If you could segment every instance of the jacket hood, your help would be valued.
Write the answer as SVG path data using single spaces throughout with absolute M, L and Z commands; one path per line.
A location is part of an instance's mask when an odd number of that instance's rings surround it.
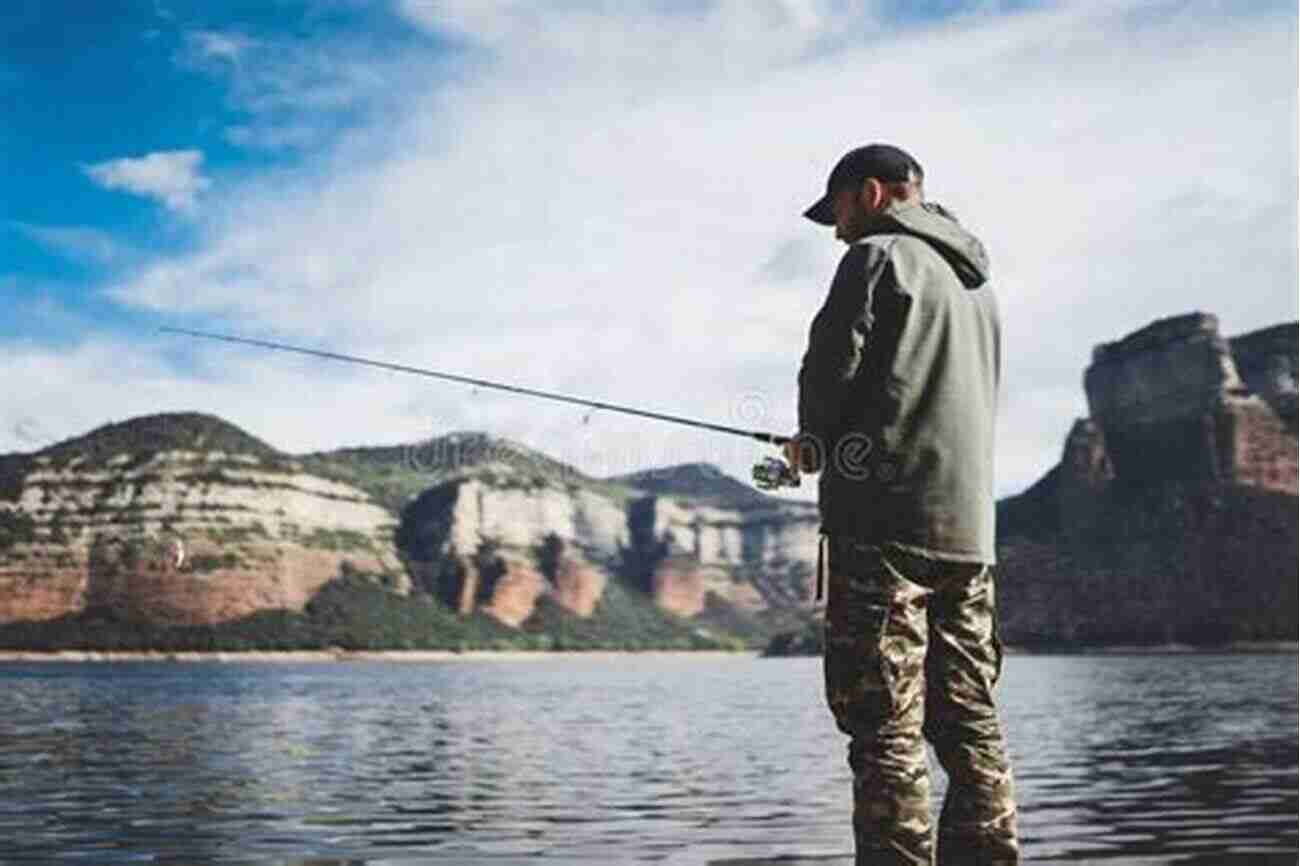
M 961 226 L 953 215 L 936 202 L 895 203 L 876 218 L 864 236 L 904 233 L 920 238 L 930 244 L 948 263 L 966 288 L 975 289 L 985 284 L 989 278 L 989 265 L 987 253 L 981 241 Z

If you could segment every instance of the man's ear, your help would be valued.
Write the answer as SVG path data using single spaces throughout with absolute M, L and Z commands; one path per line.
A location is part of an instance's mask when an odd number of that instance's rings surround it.
M 860 203 L 868 212 L 873 213 L 882 209 L 888 200 L 888 192 L 880 180 L 873 178 L 867 178 L 863 183 L 860 195 Z

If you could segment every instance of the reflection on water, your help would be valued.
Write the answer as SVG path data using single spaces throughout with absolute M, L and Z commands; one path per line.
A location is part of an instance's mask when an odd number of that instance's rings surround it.
M 1035 862 L 1152 858 L 1154 862 L 1205 863 L 1295 862 L 1296 838 L 1297 805 L 1296 661 L 1294 656 L 1136 656 L 1091 658 L 1016 658 L 1020 683 L 1007 689 L 1007 718 L 1023 794 L 1025 839 Z
M 819 661 L 812 659 L 633 656 L 449 663 L 1 665 L 0 686 L 0 861 L 120 863 L 276 862 L 293 864 L 658 862 L 685 865 L 798 855 L 832 866 L 851 850 L 845 745 L 822 702 Z M 1295 656 L 1171 656 L 1010 657 L 1000 693 L 1019 785 L 1027 861 L 1209 864 L 1297 862 L 1297 669 Z

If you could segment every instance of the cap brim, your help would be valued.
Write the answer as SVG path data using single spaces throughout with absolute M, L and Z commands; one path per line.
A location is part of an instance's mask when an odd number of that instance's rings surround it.
M 835 225 L 835 219 L 829 194 L 821 198 L 805 211 L 803 215 L 810 220 L 819 224 L 827 226 Z

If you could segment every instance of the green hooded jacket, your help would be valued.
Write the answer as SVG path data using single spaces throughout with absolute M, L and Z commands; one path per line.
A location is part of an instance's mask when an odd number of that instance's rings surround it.
M 881 543 L 890 542 L 937 559 L 995 563 L 993 483 L 994 432 L 1000 364 L 1000 324 L 983 245 L 939 205 L 894 202 L 843 255 L 824 305 L 813 320 L 799 376 L 799 433 L 820 455 L 819 503 L 823 532 Z

